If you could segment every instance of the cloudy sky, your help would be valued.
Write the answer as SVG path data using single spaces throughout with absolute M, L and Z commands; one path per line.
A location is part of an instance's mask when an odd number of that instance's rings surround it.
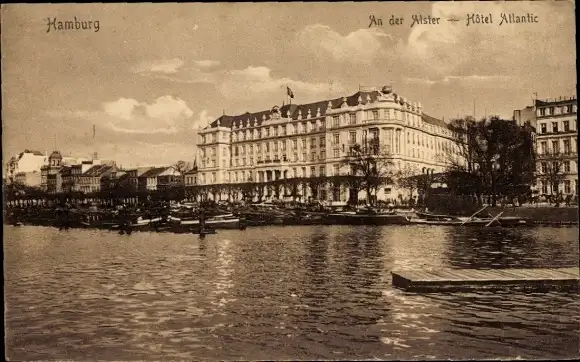
M 234 114 L 267 109 L 284 101 L 286 84 L 294 91 L 296 104 L 352 94 L 361 86 L 392 84 L 395 91 L 413 101 L 421 101 L 427 114 L 446 119 L 473 113 L 474 99 L 477 117 L 494 114 L 511 117 L 512 109 L 529 105 L 535 91 L 540 98 L 576 95 L 574 3 L 564 2 L 426 3 L 217 4 L 142 4 L 14 5 L 2 6 L 2 87 L 3 149 L 4 158 L 27 148 L 52 151 L 55 147 L 65 153 L 81 156 L 97 151 L 102 158 L 115 159 L 123 166 L 171 163 L 179 159 L 192 160 L 195 153 L 196 130 L 223 113 Z M 47 31 L 48 17 L 58 20 L 99 21 L 99 31 Z M 532 13 L 538 16 L 539 24 L 498 25 L 501 12 L 521 14 Z M 413 14 L 459 18 L 460 22 L 441 21 L 440 25 L 411 25 Z M 467 13 L 492 13 L 494 24 L 465 26 Z M 405 18 L 403 26 L 390 26 L 387 21 L 392 15 Z M 371 14 L 383 20 L 384 26 L 369 28 Z

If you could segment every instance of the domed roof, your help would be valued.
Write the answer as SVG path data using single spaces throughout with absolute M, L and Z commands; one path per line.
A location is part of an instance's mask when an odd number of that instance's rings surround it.
M 59 151 L 53 151 L 49 157 L 49 159 L 62 159 L 62 156 Z
M 390 86 L 383 86 L 382 89 L 382 93 L 387 94 L 393 93 L 392 92 L 392 87 Z

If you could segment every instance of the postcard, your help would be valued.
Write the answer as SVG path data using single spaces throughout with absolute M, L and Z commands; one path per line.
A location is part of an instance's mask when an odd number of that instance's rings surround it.
M 575 3 L 571 1 L 463 2 L 402 2 L 10 4 L 1 7 L 3 230 L 5 317 L 5 356 L 9 360 L 331 360 L 578 359 L 580 342 L 576 45 Z

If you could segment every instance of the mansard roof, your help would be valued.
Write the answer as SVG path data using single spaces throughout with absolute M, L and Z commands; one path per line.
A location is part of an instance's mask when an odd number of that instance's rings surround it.
M 168 169 L 170 167 L 155 167 L 145 172 L 138 177 L 140 178 L 145 178 L 156 177 Z
M 577 103 L 577 101 L 576 97 L 560 97 L 560 98 L 544 100 L 538 100 L 540 99 L 535 100 L 535 103 L 536 107 L 541 106 L 551 106 L 566 105 L 570 104 Z
M 325 117 L 329 101 L 331 102 L 333 109 L 341 106 L 345 97 L 341 97 L 333 99 L 304 104 L 290 104 L 279 107 L 279 113 L 296 121 L 300 112 L 305 119 L 310 109 L 311 114 L 311 118 L 315 118 L 319 109 L 320 111 L 320 117 Z M 218 120 L 221 127 L 233 128 L 234 124 L 237 128 L 241 123 L 245 126 L 248 120 L 253 127 L 255 119 L 258 126 L 263 123 L 263 118 L 270 119 L 274 111 L 274 109 L 263 111 L 250 113 L 250 112 L 235 116 L 223 115 L 210 124 L 207 128 L 217 128 Z M 359 97 L 361 98 L 361 104 L 367 104 L 367 95 L 370 96 L 370 101 L 374 103 L 381 93 L 378 91 L 366 92 L 360 91 L 346 98 L 347 106 L 357 106 Z
M 114 168 L 114 166 L 106 165 L 95 165 L 83 173 L 83 176 L 96 177 L 102 176 L 104 173 Z
M 362 105 L 374 102 L 380 97 L 381 92 L 375 90 L 373 91 L 359 91 L 348 97 L 342 97 L 305 104 L 288 104 L 278 108 L 282 117 L 289 118 L 296 121 L 301 113 L 303 119 L 306 119 L 310 110 L 310 115 L 309 119 L 316 118 L 319 110 L 321 118 L 325 116 L 330 102 L 333 109 L 341 108 L 345 100 L 348 107 L 352 107 L 359 104 L 359 98 Z M 228 115 L 223 115 L 210 124 L 208 128 L 217 128 L 218 120 L 221 127 L 231 128 L 240 126 L 241 125 L 245 126 L 249 120 L 251 126 L 254 126 L 254 119 L 258 127 L 262 125 L 264 116 L 269 120 L 272 116 L 274 109 L 269 110 L 251 113 L 247 112 L 241 115 L 232 116 Z M 421 118 L 427 123 L 442 127 L 447 127 L 447 124 L 443 121 L 423 113 Z M 370 102 L 366 99 L 370 97 Z
M 445 122 L 436 118 L 435 118 L 423 113 L 421 116 L 424 122 L 437 126 L 445 128 L 449 127 L 448 126 Z

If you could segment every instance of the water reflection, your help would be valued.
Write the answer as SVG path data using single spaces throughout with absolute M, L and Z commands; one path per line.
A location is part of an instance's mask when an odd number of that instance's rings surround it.
M 117 359 L 126 360 L 163 359 L 421 359 L 525 357 L 560 358 L 577 354 L 580 309 L 578 294 L 528 294 L 521 292 L 501 293 L 409 294 L 392 288 L 390 274 L 394 268 L 479 267 L 553 267 L 578 265 L 578 229 L 525 229 L 341 226 L 249 228 L 245 231 L 225 230 L 201 240 L 191 235 L 136 233 L 129 236 L 99 230 L 68 230 L 26 226 L 5 228 L 4 252 L 5 264 L 7 355 L 13 359 Z
M 531 228 L 504 228 L 492 227 L 488 228 L 467 227 L 463 228 L 448 228 L 446 235 L 448 246 L 446 252 L 446 257 L 451 267 L 458 268 L 536 268 L 565 267 L 576 266 L 578 253 L 577 231 L 570 228 L 563 229 L 559 228 L 546 228 L 551 231 L 548 235 L 545 229 Z

